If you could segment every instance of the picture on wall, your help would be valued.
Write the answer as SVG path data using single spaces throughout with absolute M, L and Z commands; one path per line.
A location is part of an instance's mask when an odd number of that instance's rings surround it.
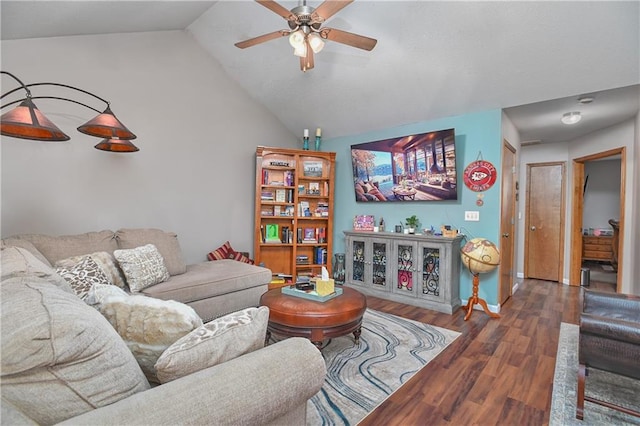
M 457 200 L 457 176 L 455 146 L 455 129 L 447 129 L 432 132 L 403 136 L 395 138 L 351 145 L 355 200 L 361 202 L 401 202 Z

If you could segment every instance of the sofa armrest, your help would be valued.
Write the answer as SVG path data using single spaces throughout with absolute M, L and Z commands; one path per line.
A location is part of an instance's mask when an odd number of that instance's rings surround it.
M 303 404 L 321 389 L 326 373 L 324 358 L 315 346 L 304 338 L 290 338 L 229 361 L 134 395 L 115 403 L 67 420 L 60 424 L 123 425 L 149 424 L 160 425 L 195 424 L 228 425 L 257 425 L 271 422 Z
M 580 316 L 580 335 L 588 334 L 601 337 L 607 339 L 620 341 L 628 343 L 640 345 L 640 323 L 584 313 Z

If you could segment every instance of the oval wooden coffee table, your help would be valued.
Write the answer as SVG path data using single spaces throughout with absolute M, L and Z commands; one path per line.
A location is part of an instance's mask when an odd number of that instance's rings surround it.
M 306 337 L 321 350 L 324 340 L 345 335 L 353 332 L 356 346 L 359 342 L 363 315 L 366 309 L 366 296 L 353 289 L 342 286 L 343 294 L 325 302 L 320 302 L 283 294 L 280 288 L 270 290 L 262 295 L 260 304 L 270 309 L 267 340 L 272 333 L 288 337 Z

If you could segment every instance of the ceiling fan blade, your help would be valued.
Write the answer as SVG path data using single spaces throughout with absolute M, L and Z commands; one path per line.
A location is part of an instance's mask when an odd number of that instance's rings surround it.
M 256 0 L 256 2 L 269 9 L 275 13 L 281 16 L 288 21 L 296 21 L 297 17 L 293 13 L 274 1 L 272 0 Z
M 235 42 L 235 46 L 242 49 L 246 48 L 278 38 L 288 36 L 291 32 L 287 30 L 279 30 L 274 32 L 265 34 L 260 36 L 243 41 L 236 43 Z
M 312 23 L 318 22 L 321 23 L 327 20 L 339 11 L 354 1 L 355 0 L 326 0 L 319 6 L 314 11 L 311 16 Z
M 319 32 L 322 38 L 365 50 L 370 51 L 375 47 L 377 40 L 375 39 L 356 34 L 341 30 L 330 28 L 324 28 Z
M 306 56 L 304 57 L 300 57 L 300 67 L 303 72 L 307 72 L 306 71 L 314 68 L 314 53 L 310 46 L 308 42 L 306 42 Z

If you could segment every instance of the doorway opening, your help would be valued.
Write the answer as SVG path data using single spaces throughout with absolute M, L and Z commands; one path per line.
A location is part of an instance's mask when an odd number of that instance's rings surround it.
M 598 290 L 604 290 L 608 289 L 617 292 L 621 292 L 623 256 L 620 249 L 623 245 L 624 226 L 626 159 L 626 147 L 622 147 L 578 158 L 573 160 L 572 222 L 571 229 L 571 251 L 570 274 L 570 285 L 577 286 L 581 285 L 581 272 L 583 267 L 589 268 L 593 267 L 599 283 L 603 283 Z M 584 211 L 584 196 L 586 179 L 585 164 L 589 162 L 604 159 L 611 159 L 620 157 L 620 193 L 619 218 L 617 222 L 617 233 L 609 238 L 592 237 L 590 232 L 585 232 L 583 223 Z M 600 244 L 611 260 L 601 259 L 593 258 L 591 249 L 598 247 L 594 244 Z M 613 268 L 617 271 L 614 278 L 610 273 L 612 272 L 609 267 Z M 605 280 L 611 281 L 613 277 L 616 281 L 607 286 Z M 588 254 L 585 260 L 585 249 Z

